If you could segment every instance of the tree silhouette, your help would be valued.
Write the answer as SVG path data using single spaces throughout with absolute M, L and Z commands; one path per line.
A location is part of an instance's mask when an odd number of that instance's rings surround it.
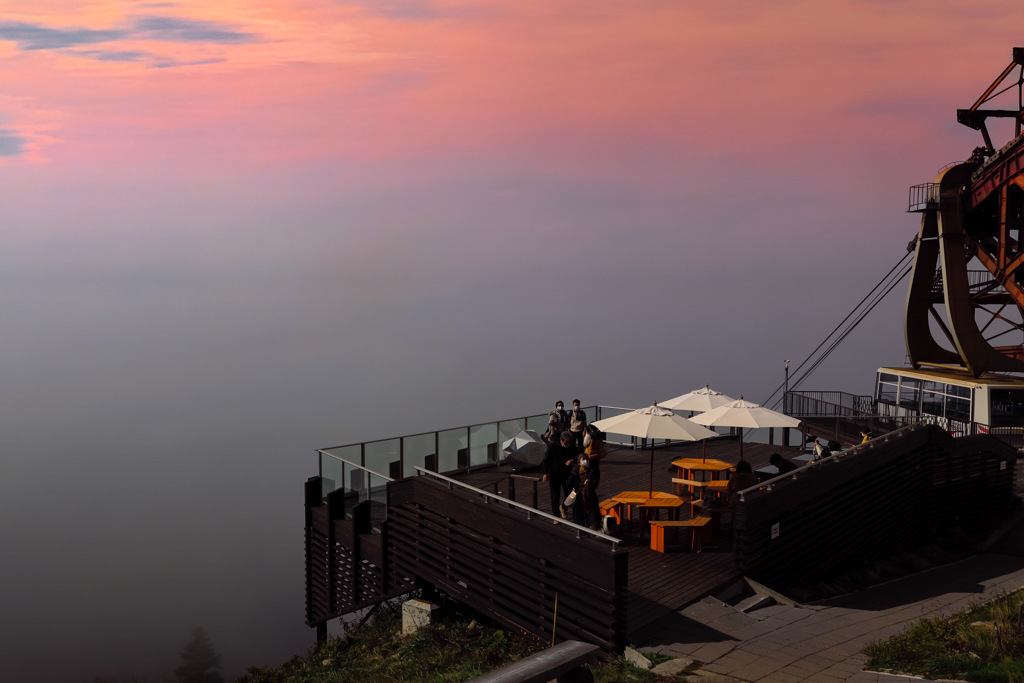
M 221 657 L 214 649 L 211 640 L 203 628 L 197 627 L 192 630 L 191 638 L 179 654 L 183 664 L 175 669 L 175 675 L 181 683 L 223 683 L 224 679 L 219 670 Z

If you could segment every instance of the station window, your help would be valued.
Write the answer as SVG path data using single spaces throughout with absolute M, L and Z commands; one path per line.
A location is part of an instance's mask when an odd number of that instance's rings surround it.
M 938 416 L 940 417 L 944 416 L 944 411 L 945 397 L 942 384 L 930 382 L 925 382 L 922 388 L 922 393 L 921 412 L 925 414 Z
M 967 422 L 971 421 L 971 411 L 970 400 L 964 398 L 949 396 L 946 400 L 946 418 Z
M 1020 426 L 1024 420 L 1024 390 L 992 389 L 990 393 L 990 426 Z
M 920 380 L 903 377 L 899 393 L 899 405 L 902 407 L 915 410 L 919 408 L 920 390 Z
M 882 403 L 897 405 L 907 409 L 952 420 L 967 422 L 971 420 L 971 388 L 963 386 L 900 376 L 888 373 L 878 373 L 877 400 Z M 1024 416 L 1024 390 L 1021 390 L 1022 399 L 1016 406 L 1018 416 Z
M 877 401 L 893 404 L 897 404 L 898 384 L 899 380 L 898 376 L 886 373 L 879 373 L 879 378 L 877 390 Z
M 968 399 L 971 397 L 970 388 L 962 386 L 950 384 L 946 384 L 946 394 Z

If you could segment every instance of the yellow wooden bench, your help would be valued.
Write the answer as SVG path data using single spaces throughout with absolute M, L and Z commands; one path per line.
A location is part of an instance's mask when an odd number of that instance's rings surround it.
M 706 535 L 712 528 L 712 517 L 708 515 L 701 515 L 687 520 L 673 521 L 665 521 L 655 520 L 651 521 L 651 548 L 659 552 L 665 552 L 665 530 L 669 528 L 674 529 L 682 528 L 690 530 L 690 550 L 699 553 L 702 549 L 702 545 Z

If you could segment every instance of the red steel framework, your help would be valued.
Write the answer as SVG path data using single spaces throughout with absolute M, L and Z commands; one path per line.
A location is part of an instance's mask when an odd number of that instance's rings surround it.
M 1020 134 L 1024 121 L 1024 48 L 1015 47 L 1011 62 L 970 108 L 957 111 L 958 122 L 980 131 L 986 144 L 975 149 L 970 159 L 942 170 L 933 183 L 911 187 L 909 211 L 923 213 L 920 231 L 911 247 L 916 251 L 906 306 L 905 333 L 908 354 L 913 367 L 966 368 L 975 378 L 985 371 L 1024 372 L 1024 251 L 1021 247 L 1024 211 L 1024 137 Z M 986 122 L 991 118 L 1013 118 L 1015 138 L 999 150 L 994 149 Z M 1016 109 L 982 109 L 982 105 L 1015 88 L 1018 96 Z M 968 270 L 968 264 L 976 260 L 985 270 Z M 934 335 L 933 328 L 946 340 L 944 345 Z M 1016 71 L 1016 80 L 1003 84 Z

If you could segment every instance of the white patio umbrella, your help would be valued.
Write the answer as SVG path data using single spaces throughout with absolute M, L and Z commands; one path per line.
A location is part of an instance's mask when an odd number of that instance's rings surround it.
M 660 406 L 679 411 L 686 410 L 701 413 L 735 402 L 735 399 L 710 389 L 709 383 L 705 387 L 674 398 L 659 404 Z M 702 459 L 706 460 L 706 440 L 702 446 Z
M 693 441 L 717 436 L 716 433 L 676 414 L 672 411 L 661 407 L 656 403 L 650 407 L 639 409 L 613 417 L 597 421 L 592 424 L 602 431 L 628 435 L 652 440 L 651 447 L 649 489 L 649 494 L 653 492 L 653 470 L 654 448 L 653 439 L 666 439 L 686 441 Z
M 743 440 L 742 429 L 749 428 L 767 428 L 774 427 L 799 428 L 801 421 L 795 418 L 763 407 L 758 404 L 745 401 L 742 396 L 739 400 L 710 410 L 692 418 L 693 422 L 707 426 L 723 426 L 740 428 L 739 440 L 740 446 L 740 460 L 743 460 Z
M 704 387 L 665 401 L 659 402 L 658 406 L 676 411 L 706 412 L 715 408 L 732 403 L 735 399 L 710 389 L 709 384 Z

